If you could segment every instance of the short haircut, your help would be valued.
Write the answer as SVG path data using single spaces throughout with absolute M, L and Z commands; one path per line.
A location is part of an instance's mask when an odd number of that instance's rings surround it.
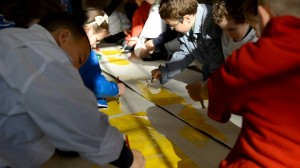
M 243 14 L 242 6 L 243 4 L 243 0 L 218 0 L 214 5 L 213 17 L 215 22 L 215 23 L 219 24 L 220 23 L 225 19 L 228 21 L 232 21 L 237 24 L 241 24 L 246 23 L 246 20 Z
M 168 19 L 169 20 L 178 20 L 182 19 L 185 15 L 192 15 L 197 13 L 198 1 L 196 0 L 162 0 L 160 4 L 159 11 L 160 17 L 164 20 Z
M 82 26 L 81 22 L 70 14 L 66 12 L 52 12 L 54 13 L 49 13 L 46 15 L 40 20 L 38 24 L 42 26 L 50 32 L 53 32 L 61 28 L 65 28 L 71 31 L 73 39 L 79 39 L 82 37 L 88 38 Z
M 258 1 L 256 0 L 244 0 L 242 6 L 242 8 L 243 14 L 247 22 L 257 23 L 258 12 L 257 8 L 258 4 Z

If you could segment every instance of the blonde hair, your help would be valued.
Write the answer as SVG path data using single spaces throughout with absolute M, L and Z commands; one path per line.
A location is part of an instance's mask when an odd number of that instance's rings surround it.
M 284 16 L 288 15 L 293 16 L 300 18 L 300 0 L 258 0 L 258 4 L 260 5 L 269 7 L 271 11 L 274 16 Z
M 104 30 L 108 31 L 109 29 L 108 17 L 104 11 L 102 9 L 94 7 L 89 7 L 82 11 L 79 16 L 78 16 L 83 24 L 84 25 L 92 26 L 95 32 L 100 32 Z

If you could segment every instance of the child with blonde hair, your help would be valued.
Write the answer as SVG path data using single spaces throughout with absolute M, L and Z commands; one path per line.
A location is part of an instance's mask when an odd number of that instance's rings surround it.
M 99 107 L 103 108 L 107 107 L 107 103 L 106 98 L 125 94 L 125 85 L 122 83 L 117 83 L 112 81 L 108 81 L 102 74 L 102 71 L 100 66 L 98 57 L 95 52 L 92 50 L 86 62 L 80 67 L 79 71 L 84 83 L 95 95 L 97 99 L 98 108 Z M 83 11 L 80 18 L 84 24 L 84 29 L 86 32 L 90 42 L 90 45 L 96 47 L 97 43 L 100 43 L 102 40 L 108 33 L 109 26 L 108 21 L 108 16 L 101 10 L 97 8 L 92 8 L 90 7 Z

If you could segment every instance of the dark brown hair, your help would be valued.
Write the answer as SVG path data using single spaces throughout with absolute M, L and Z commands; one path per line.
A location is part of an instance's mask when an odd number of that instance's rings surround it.
M 258 12 L 257 8 L 258 6 L 258 0 L 243 0 L 242 8 L 243 14 L 247 22 L 257 22 Z
M 221 22 L 225 19 L 229 21 L 229 20 L 235 22 L 233 23 L 242 24 L 246 22 L 245 16 L 244 18 L 242 7 L 243 3 L 243 0 L 220 0 L 216 2 L 213 7 L 214 7 L 213 16 L 215 23 L 219 24 Z
M 49 13 L 42 18 L 39 22 L 38 24 L 42 26 L 50 32 L 53 32 L 59 29 L 64 28 L 70 30 L 74 39 L 79 39 L 83 37 L 86 37 L 88 40 L 86 33 L 83 28 L 82 24 L 80 21 L 70 14 L 66 12 L 51 12 L 53 13 Z
M 164 20 L 168 19 L 171 20 L 178 20 L 182 18 L 183 16 L 188 15 L 192 15 L 197 13 L 197 10 L 198 4 L 197 0 L 162 0 L 160 4 L 159 11 L 160 17 Z

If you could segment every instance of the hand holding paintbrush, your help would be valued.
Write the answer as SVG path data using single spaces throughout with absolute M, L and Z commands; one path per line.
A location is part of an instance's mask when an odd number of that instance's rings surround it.
M 121 81 L 118 76 L 117 79 L 117 84 L 119 89 L 119 93 L 118 94 L 116 97 L 118 103 L 119 103 L 119 99 L 121 95 L 125 94 L 125 86 Z

